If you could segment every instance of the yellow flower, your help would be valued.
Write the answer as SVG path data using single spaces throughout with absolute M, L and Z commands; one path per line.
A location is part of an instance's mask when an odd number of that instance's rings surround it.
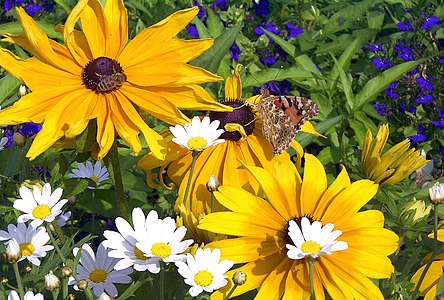
M 203 150 L 197 158 L 190 187 L 189 198 L 186 202 L 186 207 L 178 208 L 183 201 L 191 164 L 193 159 L 191 151 L 172 142 L 170 137 L 167 141 L 168 150 L 164 161 L 157 160 L 152 152 L 144 156 L 137 165 L 147 172 L 147 182 L 149 186 L 155 188 L 153 169 L 160 167 L 160 177 L 162 181 L 162 171 L 167 167 L 167 174 L 179 189 L 179 195 L 176 202 L 175 209 L 180 212 L 189 233 L 196 233 L 191 237 L 199 243 L 212 241 L 207 234 L 194 227 L 204 215 L 211 212 L 211 194 L 207 189 L 206 184 L 212 175 L 216 177 L 220 183 L 243 187 L 250 191 L 255 192 L 259 191 L 259 185 L 247 170 L 241 168 L 241 161 L 249 165 L 255 165 L 267 168 L 272 168 L 272 161 L 282 161 L 294 168 L 294 164 L 290 160 L 288 153 L 275 156 L 272 148 L 268 141 L 263 137 L 260 124 L 255 120 L 255 115 L 252 108 L 247 103 L 240 101 L 242 90 L 241 81 L 237 67 L 232 75 L 226 80 L 225 89 L 225 99 L 222 103 L 234 108 L 233 112 L 210 112 L 211 121 L 217 120 L 221 122 L 220 128 L 225 129 L 225 133 L 220 136 L 225 142 Z M 297 146 L 299 162 L 302 155 L 302 147 L 294 141 Z M 216 202 L 214 206 L 214 211 L 219 211 L 225 209 Z
M 437 288 L 440 280 L 443 274 L 444 262 L 444 255 L 440 254 L 435 258 L 427 272 L 419 289 L 421 293 L 419 295 L 424 296 L 424 300 L 431 300 L 436 299 Z M 416 285 L 417 285 L 420 277 L 424 270 L 427 265 L 423 265 L 413 276 L 410 281 Z
M 325 299 L 325 291 L 334 299 L 383 299 L 383 295 L 375 284 L 368 278 L 387 278 L 395 271 L 387 256 L 396 250 L 398 238 L 394 233 L 384 228 L 384 218 L 382 212 L 375 210 L 358 211 L 377 193 L 378 185 L 368 180 L 360 180 L 352 184 L 344 167 L 333 183 L 327 189 L 327 179 L 324 168 L 318 159 L 312 155 L 306 153 L 303 181 L 298 172 L 281 163 L 276 163 L 272 172 L 258 167 L 246 167 L 261 185 L 267 200 L 252 194 L 238 187 L 222 186 L 214 194 L 218 201 L 230 211 L 212 213 L 203 218 L 198 228 L 214 232 L 238 237 L 210 243 L 208 247 L 220 249 L 224 259 L 231 259 L 237 264 L 246 264 L 227 273 L 229 280 L 234 272 L 241 271 L 246 274 L 247 280 L 245 284 L 236 288 L 233 296 L 239 295 L 251 290 L 260 288 L 256 298 L 269 300 L 285 298 L 309 299 L 310 294 L 308 264 L 309 258 L 314 261 L 314 283 L 315 299 Z M 314 236 L 321 227 L 334 229 L 337 242 L 330 254 L 323 248 L 326 246 L 307 237 L 307 232 Z M 317 230 L 302 231 L 306 241 L 298 245 L 293 237 L 292 231 L 307 228 L 308 221 L 319 226 Z M 222 299 L 234 285 L 230 279 L 229 285 L 214 294 L 214 299 Z
M 422 156 L 419 150 L 409 149 L 410 143 L 409 138 L 397 144 L 383 154 L 381 155 L 383 149 L 387 141 L 389 133 L 389 129 L 387 124 L 380 127 L 375 139 L 373 140 L 370 130 L 367 131 L 367 132 L 362 151 L 361 160 L 362 165 L 367 178 L 382 185 L 393 185 L 398 183 L 407 177 L 416 170 L 422 167 L 427 161 L 424 156 Z
M 97 128 L 96 138 L 99 148 L 97 158 L 102 159 L 108 152 L 115 139 L 116 133 L 129 144 L 136 155 L 142 149 L 138 134 L 142 132 L 154 156 L 161 159 L 165 156 L 165 146 L 162 137 L 148 126 L 139 114 L 138 108 L 170 124 L 185 124 L 189 119 L 177 108 L 199 110 L 227 110 L 216 102 L 198 84 L 217 81 L 222 78 L 203 69 L 186 64 L 213 45 L 212 39 L 185 40 L 174 37 L 197 15 L 197 7 L 179 11 L 141 32 L 128 43 L 128 27 L 127 12 L 122 0 L 107 0 L 103 8 L 100 0 L 80 0 L 69 15 L 64 27 L 58 28 L 63 31 L 64 45 L 49 39 L 32 18 L 21 8 L 16 9 L 25 34 L 6 34 L 4 41 L 16 44 L 33 54 L 35 58 L 23 59 L 0 47 L 0 65 L 10 73 L 24 82 L 33 92 L 24 96 L 12 106 L 1 111 L 0 124 L 18 124 L 31 121 L 43 124 L 43 128 L 37 135 L 27 155 L 33 159 L 63 137 L 73 138 L 84 132 L 91 120 L 95 121 Z M 79 20 L 83 31 L 76 30 Z

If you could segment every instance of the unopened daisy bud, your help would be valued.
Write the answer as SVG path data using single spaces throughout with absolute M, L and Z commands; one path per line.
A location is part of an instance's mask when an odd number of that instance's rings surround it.
M 245 273 L 241 271 L 238 271 L 234 273 L 232 278 L 233 282 L 237 285 L 242 285 L 246 282 L 247 278 L 247 277 Z
M 72 196 L 68 198 L 68 200 L 67 204 L 71 206 L 74 206 L 77 202 L 77 200 L 75 196 Z
M 429 194 L 430 200 L 434 205 L 440 204 L 444 202 L 444 184 L 437 182 L 429 189 Z
M 72 276 L 73 271 L 71 267 L 67 266 L 63 266 L 61 269 L 61 273 L 63 277 L 68 278 L 71 276 Z
M 20 85 L 18 92 L 18 96 L 21 97 L 25 96 L 27 93 L 27 91 L 26 86 L 22 85 Z
M 16 132 L 15 134 L 14 132 L 13 143 L 14 145 L 20 148 L 23 148 L 26 142 L 26 137 L 18 132 Z
M 401 216 L 405 221 L 409 221 L 410 220 L 412 224 L 418 223 L 420 221 L 428 217 L 430 213 L 432 206 L 433 205 L 428 204 L 427 206 L 424 201 L 420 200 L 416 200 L 414 197 L 414 200 L 406 204 L 402 210 L 401 211 Z
M 11 239 L 8 244 L 6 250 L 4 254 L 5 260 L 9 262 L 16 262 L 22 257 L 22 253 L 20 249 L 20 245 L 18 243 L 15 239 Z
M 7 277 L 2 277 L 0 281 L 1 284 L 4 285 L 8 284 L 9 280 Z
M 107 294 L 108 293 L 103 292 L 99 297 L 98 300 L 113 300 L 116 299 L 112 297 Z
M 88 281 L 84 279 L 82 279 L 78 281 L 77 284 L 78 288 L 83 291 L 84 290 L 88 287 Z
M 75 300 L 75 295 L 73 294 L 68 294 L 67 298 L 65 299 L 68 300 Z
M 211 175 L 208 181 L 206 186 L 208 191 L 211 192 L 217 191 L 218 187 L 219 189 L 220 184 L 217 178 L 213 175 Z
M 52 291 L 60 287 L 60 279 L 55 275 L 54 275 L 52 270 L 51 269 L 47 275 L 45 275 L 45 286 L 47 290 Z
M 23 272 L 28 273 L 32 272 L 33 269 L 32 266 L 28 264 L 28 265 L 25 266 L 23 270 Z

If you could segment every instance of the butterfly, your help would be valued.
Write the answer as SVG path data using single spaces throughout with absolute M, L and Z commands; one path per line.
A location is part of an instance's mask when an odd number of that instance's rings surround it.
M 310 99 L 302 97 L 292 96 L 272 96 L 267 88 L 261 88 L 261 100 L 259 101 L 257 109 L 262 120 L 262 131 L 265 138 L 269 141 L 273 148 L 275 154 L 280 154 L 287 149 L 297 133 L 305 122 L 317 115 L 318 111 L 318 105 Z

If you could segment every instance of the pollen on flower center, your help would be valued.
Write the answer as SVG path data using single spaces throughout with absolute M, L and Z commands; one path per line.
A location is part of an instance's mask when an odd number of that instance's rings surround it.
M 111 59 L 107 57 L 99 57 L 89 62 L 85 67 L 82 74 L 83 82 L 87 88 L 100 93 L 107 93 L 117 89 L 127 80 L 127 78 L 123 70 L 118 61 Z
M 207 140 L 202 137 L 193 137 L 189 139 L 187 144 L 189 148 L 195 150 L 199 150 L 204 149 L 207 145 Z
M 171 248 L 168 244 L 161 242 L 160 242 L 152 245 L 151 252 L 154 256 L 157 256 L 162 258 L 166 258 L 170 256 L 171 254 Z
M 302 244 L 301 249 L 302 251 L 308 253 L 315 254 L 321 251 L 322 249 L 322 248 L 317 242 L 313 241 L 306 241 Z
M 254 114 L 252 111 L 251 107 L 246 104 L 239 101 L 221 101 L 222 104 L 235 108 L 232 112 L 218 112 L 212 111 L 209 115 L 211 121 L 218 120 L 220 121 L 219 129 L 224 129 L 225 125 L 229 123 L 235 123 L 239 124 L 243 126 L 246 134 L 250 136 L 253 132 L 255 120 Z M 243 136 L 237 131 L 226 131 L 219 137 L 222 139 L 235 141 L 239 141 Z
M 212 273 L 206 270 L 201 270 L 194 275 L 194 280 L 197 285 L 204 287 L 208 286 L 212 283 L 213 279 L 213 277 Z
M 33 210 L 32 215 L 36 218 L 40 219 L 44 219 L 50 215 L 51 213 L 51 209 L 48 205 L 44 204 L 46 205 L 37 205 Z
M 149 259 L 149 257 L 145 256 L 145 255 L 139 248 L 135 247 L 134 250 L 134 255 L 140 260 L 146 261 L 145 260 Z
M 35 250 L 35 248 L 33 244 L 31 243 L 23 243 L 21 244 L 20 245 L 20 250 L 22 254 L 22 256 L 28 256 L 32 254 Z
M 105 282 L 105 281 L 107 278 L 107 273 L 105 270 L 98 268 L 99 269 L 95 269 L 89 274 L 89 278 L 92 282 L 96 283 Z
M 96 176 L 90 176 L 92 177 L 88 177 L 96 183 L 100 182 L 99 181 L 99 178 Z

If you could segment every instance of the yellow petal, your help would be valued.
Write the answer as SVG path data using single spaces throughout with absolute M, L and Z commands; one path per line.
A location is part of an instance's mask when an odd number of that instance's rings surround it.
M 302 183 L 301 192 L 301 212 L 303 215 L 307 214 L 311 214 L 315 209 L 327 187 L 327 180 L 324 168 L 319 160 L 315 156 L 305 153 L 305 159 L 304 178 Z
M 106 18 L 108 29 L 106 33 L 106 56 L 112 58 L 117 58 L 125 46 L 128 40 L 128 17 L 126 8 L 122 0 L 107 0 L 104 7 L 104 14 Z
M 80 14 L 80 18 L 82 26 L 82 30 L 86 37 L 90 49 L 94 58 L 102 57 L 103 56 L 107 56 L 107 51 L 106 53 L 105 47 L 109 45 L 113 47 L 117 46 L 107 43 L 106 38 L 108 34 L 109 30 L 102 7 L 100 1 L 96 0 L 89 0 L 87 4 L 83 8 L 82 12 Z M 112 32 L 111 34 L 118 34 L 118 32 Z M 114 59 L 117 57 L 109 57 Z
M 110 149 L 113 143 L 114 143 L 115 135 L 114 127 L 110 115 L 110 109 L 108 106 L 105 96 L 99 93 L 99 97 L 98 101 L 99 101 L 103 104 L 99 106 L 97 121 L 97 142 L 99 147 L 99 151 L 97 154 L 98 161 L 104 158 Z
M 239 68 L 243 66 L 239 64 L 235 67 L 234 72 L 234 74 L 232 74 L 226 79 L 225 86 L 225 99 L 241 99 L 242 93 L 242 86 L 241 79 L 239 73 Z
M 309 121 L 308 121 L 304 123 L 301 128 L 300 131 L 306 132 L 314 135 L 318 137 L 322 137 L 326 138 L 325 136 L 317 132 L 313 126 Z

